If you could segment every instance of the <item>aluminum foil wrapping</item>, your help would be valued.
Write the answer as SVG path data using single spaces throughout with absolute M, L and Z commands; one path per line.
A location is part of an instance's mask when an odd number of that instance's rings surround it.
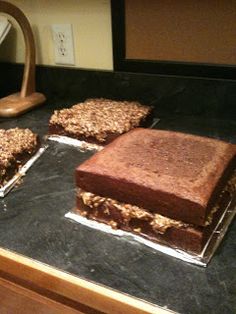
M 21 167 L 18 171 L 4 186 L 0 188 L 0 197 L 4 198 L 19 181 L 22 177 L 26 175 L 26 173 L 29 169 L 44 152 L 47 149 L 48 145 L 46 144 L 42 144 L 38 151 Z
M 65 144 L 79 148 L 79 149 L 81 152 L 89 150 L 93 150 L 98 151 L 103 149 L 103 146 L 101 145 L 94 144 L 72 138 L 66 136 L 56 135 L 50 135 L 46 137 L 49 141 L 50 140 L 60 143 Z
M 122 237 L 128 240 L 131 239 L 150 247 L 155 250 L 189 263 L 191 263 L 199 266 L 206 267 L 223 238 L 228 228 L 236 213 L 236 194 L 232 196 L 230 201 L 226 207 L 216 226 L 200 254 L 189 253 L 182 250 L 159 243 L 153 242 L 135 234 L 121 230 L 117 229 L 113 229 L 108 225 L 86 218 L 78 214 L 73 211 L 66 213 L 65 217 L 71 220 L 89 227 L 115 236 Z
M 103 145 L 99 145 L 80 140 L 66 136 L 58 135 L 49 135 L 45 137 L 46 139 L 69 145 L 79 148 L 80 151 L 87 151 L 92 150 L 99 151 L 103 149 Z M 154 117 L 148 128 L 154 128 L 155 126 L 160 120 L 159 118 L 155 118 Z

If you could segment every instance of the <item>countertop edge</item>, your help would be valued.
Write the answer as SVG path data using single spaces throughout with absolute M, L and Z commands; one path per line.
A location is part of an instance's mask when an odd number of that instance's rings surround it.
M 138 314 L 155 313 L 161 314 L 176 313 L 169 310 L 116 291 L 72 275 L 45 264 L 5 249 L 0 248 L 0 276 L 4 277 L 4 274 L 13 281 L 15 281 L 22 286 L 29 288 L 33 285 L 33 289 L 48 297 L 48 294 L 53 293 L 60 297 L 69 299 L 79 304 L 84 305 L 104 313 L 111 313 L 115 314 L 122 313 Z

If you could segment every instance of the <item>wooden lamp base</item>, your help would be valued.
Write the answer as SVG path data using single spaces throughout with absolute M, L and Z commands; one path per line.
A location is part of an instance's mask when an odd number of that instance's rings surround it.
M 14 18 L 18 22 L 20 27 L 23 32 L 26 50 L 25 58 L 25 62 L 22 85 L 20 93 L 16 93 L 0 99 L 0 117 L 14 117 L 20 115 L 33 108 L 43 103 L 46 99 L 44 95 L 35 91 L 35 45 L 33 33 L 29 22 L 23 12 L 18 8 L 14 5 L 8 2 L 0 0 L 0 12 L 6 13 Z
M 35 92 L 25 97 L 21 97 L 20 93 L 16 93 L 0 99 L 0 117 L 15 117 L 22 114 L 43 103 L 46 99 L 44 95 L 40 93 Z

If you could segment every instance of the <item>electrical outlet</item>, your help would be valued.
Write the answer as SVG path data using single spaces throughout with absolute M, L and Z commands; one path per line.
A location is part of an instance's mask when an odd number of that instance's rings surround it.
M 53 24 L 52 27 L 53 38 L 54 44 L 55 62 L 56 64 L 69 65 L 73 65 L 75 64 L 74 51 L 73 34 L 72 29 L 72 25 L 70 24 Z

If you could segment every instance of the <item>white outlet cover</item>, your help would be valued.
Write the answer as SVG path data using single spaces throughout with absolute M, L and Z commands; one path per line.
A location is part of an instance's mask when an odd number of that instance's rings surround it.
M 72 25 L 70 24 L 53 24 L 52 27 L 52 31 L 54 46 L 54 50 L 55 62 L 56 64 L 67 65 L 75 65 L 74 48 L 73 34 Z

